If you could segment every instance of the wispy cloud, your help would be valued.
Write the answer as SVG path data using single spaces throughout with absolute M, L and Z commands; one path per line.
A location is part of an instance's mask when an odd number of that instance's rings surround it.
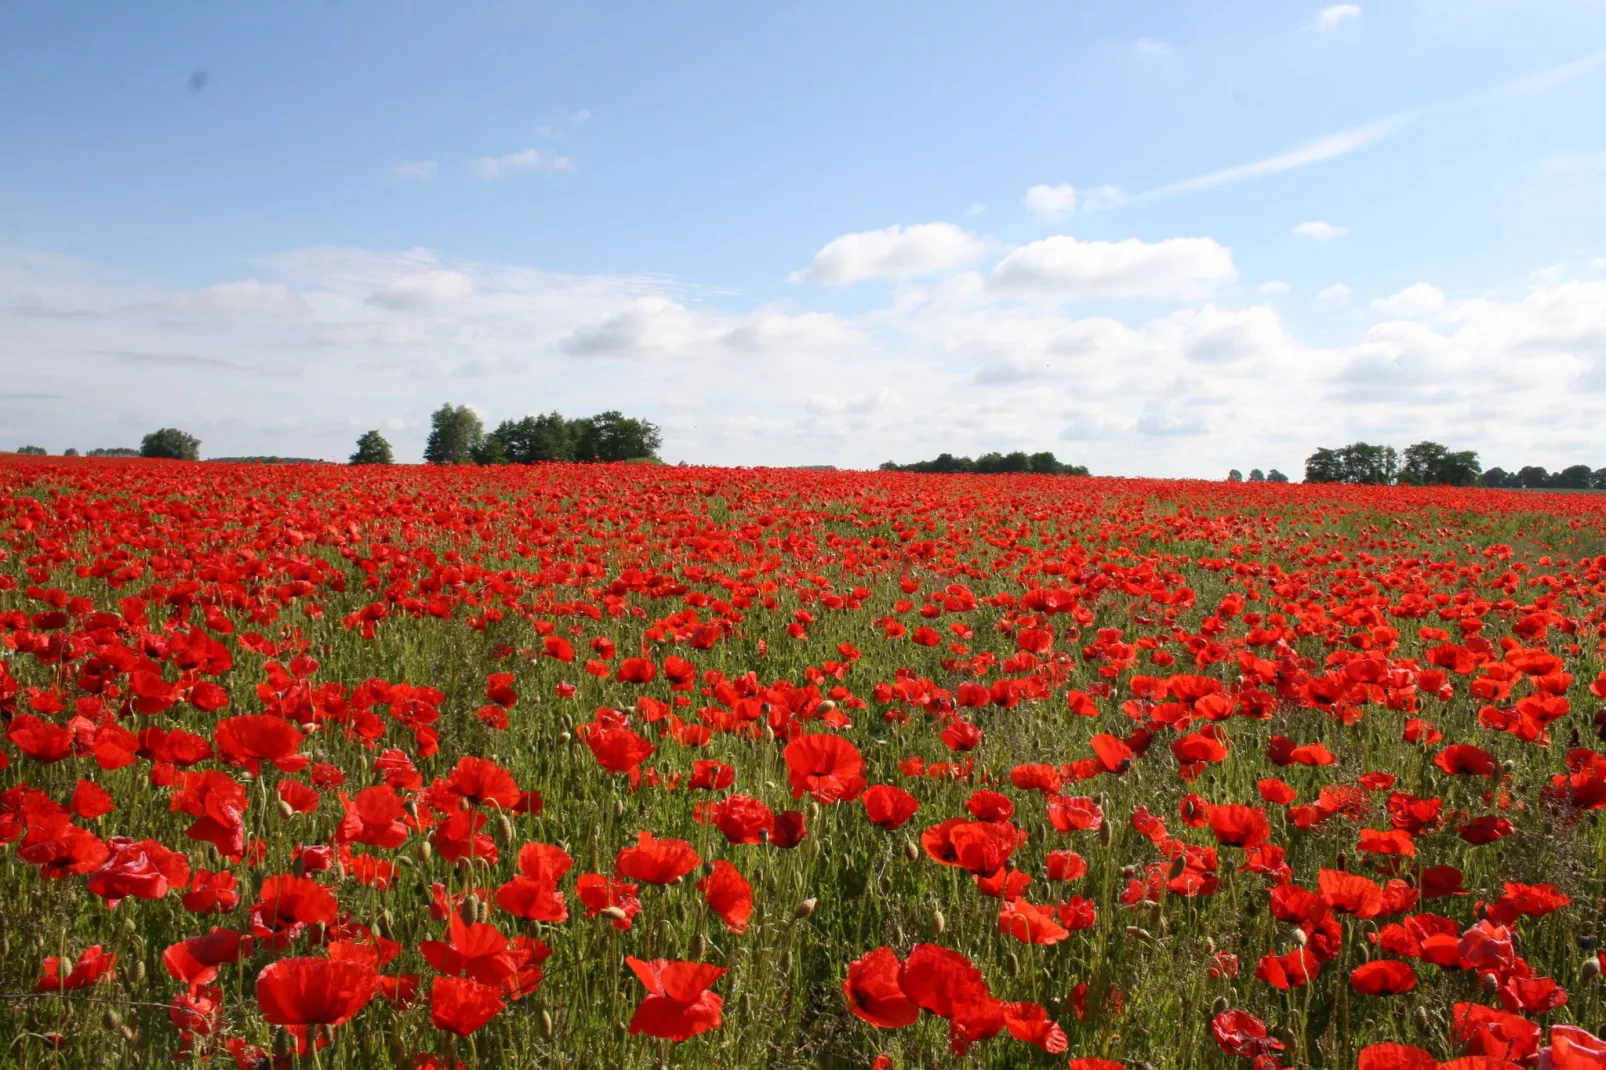
M 398 163 L 392 167 L 391 173 L 398 177 L 420 180 L 432 180 L 438 176 L 438 166 L 435 160 L 425 160 L 423 161 L 409 161 Z
M 1450 109 L 1475 105 L 1526 93 L 1540 92 L 1591 73 L 1606 65 L 1606 49 L 1558 66 L 1496 84 L 1488 88 L 1425 106 L 1407 110 L 1309 141 L 1273 156 L 1205 173 L 1160 186 L 1127 199 L 1144 200 L 1170 196 L 1272 175 L 1339 158 L 1390 138 L 1427 116 Z
M 573 161 L 568 157 L 547 152 L 534 148 L 524 150 L 497 157 L 476 157 L 466 161 L 467 166 L 479 177 L 487 181 L 493 181 L 514 173 L 534 171 L 557 172 L 574 171 Z
M 1315 18 L 1313 24 L 1316 29 L 1323 30 L 1332 29 L 1347 21 L 1359 18 L 1362 13 L 1362 9 L 1359 5 L 1351 3 L 1341 3 L 1328 6 L 1320 11 Z
M 1348 227 L 1317 220 L 1299 223 L 1291 230 L 1294 235 L 1320 241 L 1328 241 L 1348 233 Z

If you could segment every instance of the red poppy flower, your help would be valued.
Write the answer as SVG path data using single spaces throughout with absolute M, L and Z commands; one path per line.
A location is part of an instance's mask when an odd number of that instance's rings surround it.
M 863 760 L 858 750 L 848 741 L 839 736 L 822 733 L 798 737 L 786 746 L 784 753 L 793 797 L 797 798 L 808 792 L 820 804 L 855 800 L 864 789 Z
M 735 933 L 745 932 L 753 907 L 753 897 L 752 888 L 736 867 L 724 860 L 714 862 L 712 872 L 695 885 L 704 895 L 710 907 L 721 919 L 729 930 Z
M 681 1042 L 720 1025 L 723 1000 L 709 988 L 728 971 L 724 967 L 694 962 L 658 960 L 646 961 L 633 957 L 626 957 L 626 963 L 649 992 L 637 1007 L 629 1025 L 629 1032 Z
M 212 983 L 218 976 L 218 967 L 226 963 L 238 962 L 251 953 L 254 944 L 251 938 L 233 930 L 214 927 L 206 935 L 190 937 L 168 946 L 163 952 L 162 961 L 170 976 L 192 987 Z
M 630 928 L 636 915 L 640 912 L 641 906 L 637 897 L 638 885 L 616 880 L 597 873 L 585 873 L 578 878 L 575 888 L 576 894 L 586 908 L 587 917 L 595 917 L 600 911 L 611 910 L 615 913 L 609 918 L 614 928 L 622 931 Z
M 481 806 L 494 805 L 504 810 L 511 810 L 519 804 L 522 796 L 516 780 L 508 770 L 489 760 L 472 756 L 464 756 L 455 765 L 447 781 L 451 789 L 472 805 Z
M 1270 825 L 1264 809 L 1236 804 L 1208 807 L 1208 821 L 1219 845 L 1252 848 L 1266 842 L 1270 835 Z
M 1358 967 L 1352 971 L 1349 981 L 1351 988 L 1364 995 L 1377 996 L 1399 994 L 1411 991 L 1416 986 L 1417 980 L 1416 974 L 1407 963 L 1396 960 L 1374 960 Z
M 62 959 L 52 956 L 42 960 L 42 975 L 34 990 L 38 992 L 49 992 L 82 989 L 111 976 L 118 958 L 117 954 L 107 954 L 98 943 L 88 948 L 81 953 L 66 976 L 61 975 Z
M 896 786 L 886 785 L 875 785 L 868 788 L 861 797 L 870 822 L 886 829 L 897 829 L 907 822 L 919 809 L 919 804 L 913 795 Z
M 615 872 L 621 878 L 659 885 L 675 883 L 701 864 L 702 860 L 688 842 L 675 839 L 657 839 L 644 830 L 639 832 L 636 845 L 621 849 L 615 859 Z
M 435 1027 L 462 1037 L 468 1036 L 484 1026 L 506 1006 L 501 991 L 497 987 L 464 977 L 442 975 L 432 981 L 430 999 L 431 1021 Z
M 903 1028 L 918 1020 L 920 1008 L 905 995 L 899 983 L 901 964 L 895 952 L 890 947 L 880 947 L 849 963 L 843 989 L 851 1014 L 878 1028 Z
M 213 739 L 220 757 L 228 764 L 242 766 L 254 774 L 259 773 L 262 761 L 269 761 L 283 772 L 300 772 L 311 760 L 296 753 L 305 736 L 291 722 L 281 717 L 263 714 L 237 716 L 220 721 L 214 730 Z
M 378 989 L 377 972 L 373 966 L 353 961 L 318 958 L 287 958 L 271 963 L 260 972 L 255 983 L 255 993 L 263 1018 L 271 1024 L 286 1026 L 306 1047 L 307 1027 L 335 1027 L 348 1022 L 372 1000 Z
M 1075 831 L 1096 831 L 1103 825 L 1103 812 L 1095 800 L 1090 797 L 1055 795 L 1047 798 L 1047 815 L 1052 826 L 1059 832 L 1068 833 Z
M 448 920 L 447 940 L 443 941 L 422 941 L 419 945 L 420 954 L 440 973 L 458 977 L 469 977 L 517 1000 L 536 990 L 543 976 L 541 965 L 551 952 L 541 941 L 527 936 L 506 937 L 491 924 L 468 924 L 455 911 Z
M 738 793 L 712 804 L 699 804 L 694 813 L 696 820 L 713 823 L 731 844 L 754 844 L 763 842 L 764 837 L 774 829 L 775 815 L 769 807 L 756 798 Z

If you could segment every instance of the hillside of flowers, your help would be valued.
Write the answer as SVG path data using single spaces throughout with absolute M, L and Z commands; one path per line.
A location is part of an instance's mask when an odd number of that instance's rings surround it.
M 588 465 L 440 468 L 273 466 L 3 457 L 0 480 L 0 1066 L 835 1068 L 1021 1067 L 1462 1069 L 1606 1066 L 1600 939 L 1606 887 L 1606 498 L 1505 491 Z

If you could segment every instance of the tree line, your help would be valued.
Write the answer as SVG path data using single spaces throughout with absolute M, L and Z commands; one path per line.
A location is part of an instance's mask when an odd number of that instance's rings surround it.
M 1305 461 L 1305 481 L 1312 483 L 1340 483 L 1386 485 L 1438 485 L 1549 489 L 1606 489 L 1606 468 L 1594 469 L 1585 464 L 1572 465 L 1554 474 L 1539 466 L 1526 466 L 1513 474 L 1498 467 L 1482 470 L 1476 450 L 1453 450 L 1437 442 L 1423 441 L 1399 451 L 1391 446 L 1356 442 L 1340 448 L 1320 448 Z
M 908 472 L 990 474 L 1021 473 L 1080 476 L 1090 475 L 1086 466 L 1061 463 L 1052 452 L 1027 453 L 1022 450 L 1009 453 L 989 452 L 973 460 L 967 456 L 956 457 L 950 453 L 945 452 L 930 460 L 901 464 L 889 460 L 881 465 L 879 470 Z
M 447 404 L 432 413 L 431 429 L 424 451 L 424 462 L 437 465 L 477 464 L 482 465 L 529 464 L 544 462 L 657 462 L 662 441 L 660 429 L 653 423 L 612 410 L 584 418 L 568 418 L 557 412 L 504 420 L 487 433 L 478 414 L 468 406 Z M 350 459 L 352 464 L 394 464 L 393 448 L 377 429 L 362 434 Z

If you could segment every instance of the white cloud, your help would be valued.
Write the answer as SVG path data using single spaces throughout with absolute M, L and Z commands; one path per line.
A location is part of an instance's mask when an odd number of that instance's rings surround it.
M 177 295 L 165 303 L 168 308 L 182 313 L 224 316 L 261 316 L 275 318 L 301 318 L 310 314 L 310 308 L 302 296 L 283 283 L 264 283 L 255 279 L 216 285 L 194 292 Z
M 988 206 L 982 202 L 974 202 L 966 210 L 964 214 L 967 216 L 974 216 L 982 214 L 988 210 Z
M 1274 280 L 1263 283 L 1256 287 L 1256 292 L 1263 295 L 1274 296 L 1286 295 L 1291 292 L 1291 287 L 1286 281 Z
M 1337 27 L 1345 22 L 1359 18 L 1363 12 L 1360 6 L 1351 3 L 1342 3 L 1329 6 L 1321 10 L 1316 16 L 1313 24 L 1319 30 L 1329 30 Z
M 1370 307 L 1374 310 L 1390 315 L 1409 318 L 1439 312 L 1446 307 L 1446 296 L 1440 288 L 1426 283 L 1417 283 L 1387 297 L 1373 300 Z
M 417 161 L 402 162 L 392 166 L 391 173 L 398 177 L 420 180 L 432 180 L 438 176 L 438 163 L 433 160 Z
M 1013 249 L 993 270 L 989 284 L 1001 293 L 1038 294 L 1060 299 L 1149 297 L 1165 299 L 1187 299 L 1237 277 L 1230 250 L 1208 238 L 1176 238 L 1148 244 L 1133 238 L 1119 242 L 1083 241 L 1062 234 Z
M 1322 302 L 1335 305 L 1344 305 L 1350 302 L 1352 295 L 1352 287 L 1342 283 L 1335 283 L 1321 290 L 1317 295 L 1317 299 Z
M 1397 133 L 1423 113 L 1419 110 L 1403 113 L 1315 139 L 1278 154 L 1248 163 L 1209 172 L 1162 186 L 1141 195 L 1146 198 L 1163 197 L 1271 175 L 1340 157 L 1379 142 Z
M 1174 47 L 1164 41 L 1147 37 L 1140 37 L 1133 44 L 1134 51 L 1141 55 L 1157 57 L 1170 56 L 1174 51 Z
M 534 171 L 561 172 L 575 170 L 571 158 L 531 148 L 520 151 L 497 157 L 478 157 L 467 160 L 466 165 L 479 177 L 487 181 L 493 181 L 514 173 Z
M 462 272 L 446 270 L 435 270 L 401 276 L 390 281 L 373 293 L 369 300 L 375 305 L 392 309 L 420 309 L 457 303 L 475 292 L 477 284 L 474 278 Z
M 936 222 L 905 227 L 895 225 L 883 229 L 846 234 L 832 240 L 815 255 L 810 268 L 793 274 L 792 280 L 838 285 L 874 278 L 904 278 L 937 273 L 965 264 L 985 255 L 989 248 L 987 242 L 951 223 Z
M 1038 219 L 1048 222 L 1060 222 L 1075 213 L 1077 201 L 1077 190 L 1070 184 L 1049 185 L 1039 184 L 1031 187 L 1024 196 L 1023 205 Z
M 1327 241 L 1348 234 L 1348 227 L 1337 225 L 1322 221 L 1314 220 L 1298 224 L 1291 230 L 1294 235 L 1318 241 Z

